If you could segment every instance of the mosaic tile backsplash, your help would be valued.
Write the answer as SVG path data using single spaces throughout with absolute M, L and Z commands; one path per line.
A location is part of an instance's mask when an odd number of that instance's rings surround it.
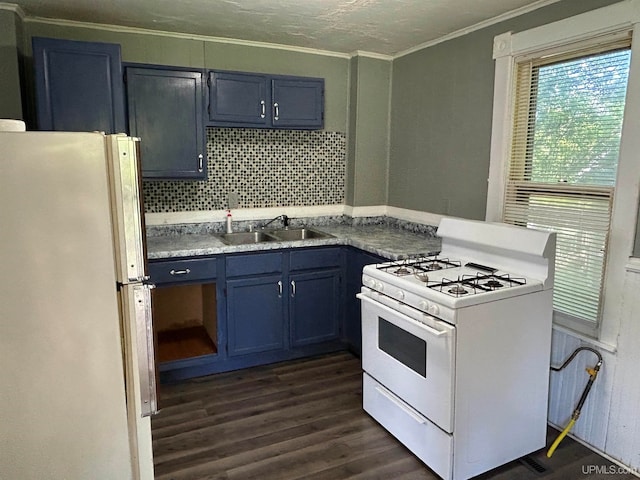
M 217 128 L 207 128 L 207 155 L 208 177 L 206 181 L 143 181 L 145 211 L 150 213 L 225 209 L 229 207 L 228 200 L 230 193 L 236 193 L 238 200 L 238 208 L 330 205 L 344 203 L 346 166 L 346 134 L 338 132 Z

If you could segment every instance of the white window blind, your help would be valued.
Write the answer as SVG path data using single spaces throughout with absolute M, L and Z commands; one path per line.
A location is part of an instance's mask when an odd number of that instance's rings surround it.
M 630 58 L 629 40 L 622 44 L 609 45 L 595 50 L 574 52 L 570 55 L 556 56 L 523 61 L 517 64 L 512 140 L 504 199 L 503 222 L 557 231 L 556 270 L 554 293 L 554 308 L 556 315 L 596 326 L 600 320 L 605 266 L 615 185 Z

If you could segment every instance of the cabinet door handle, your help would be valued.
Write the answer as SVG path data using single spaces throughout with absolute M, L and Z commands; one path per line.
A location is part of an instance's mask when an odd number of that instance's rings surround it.
M 190 269 L 186 268 L 188 269 L 180 270 L 176 270 L 172 269 L 169 273 L 173 276 L 180 275 L 186 275 L 190 273 Z
M 260 118 L 265 118 L 266 114 L 266 104 L 264 100 L 261 100 L 260 104 L 261 108 L 261 111 Z
M 296 284 L 294 280 L 292 280 L 291 283 L 291 297 L 295 297 L 296 293 Z
M 277 283 L 278 287 L 278 297 L 281 298 L 282 296 L 283 290 L 283 286 L 282 281 L 278 281 Z
M 279 120 L 279 105 L 276 101 L 276 103 L 274 103 L 274 120 Z
M 203 172 L 203 156 L 201 153 L 198 157 L 198 172 Z

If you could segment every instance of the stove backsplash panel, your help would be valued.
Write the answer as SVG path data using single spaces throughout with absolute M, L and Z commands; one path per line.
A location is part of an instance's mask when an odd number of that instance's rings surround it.
M 338 132 L 250 129 L 236 128 L 207 128 L 207 153 L 208 177 L 206 181 L 143 181 L 145 211 L 149 213 L 210 210 L 228 209 L 229 193 L 237 194 L 239 208 L 330 205 L 344 203 L 346 166 L 346 134 Z

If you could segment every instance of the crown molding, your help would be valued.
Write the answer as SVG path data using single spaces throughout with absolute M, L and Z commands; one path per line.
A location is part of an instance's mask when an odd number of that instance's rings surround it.
M 23 20 L 26 18 L 25 12 L 23 10 L 19 5 L 11 3 L 0 2 L 0 10 L 3 10 L 12 11 L 15 13 Z
M 67 27 L 82 28 L 87 28 L 106 31 L 124 33 L 134 33 L 144 35 L 160 36 L 220 43 L 288 51 L 323 56 L 350 59 L 351 55 L 346 53 L 315 49 L 306 47 L 289 46 L 288 45 L 253 41 L 210 36 L 166 31 L 116 25 L 74 21 L 70 20 L 45 18 L 46 17 L 27 17 L 23 19 L 28 22 L 49 24 Z
M 363 57 L 382 60 L 388 61 L 392 61 L 394 57 L 391 55 L 382 54 L 373 52 L 357 50 L 350 54 L 350 58 L 359 57 Z
M 393 57 L 394 60 L 410 54 L 465 35 L 473 32 L 516 17 L 544 7 L 551 4 L 556 3 L 562 0 L 540 0 L 529 5 L 527 5 L 473 25 L 456 31 L 428 42 L 426 42 L 401 52 L 396 53 Z

